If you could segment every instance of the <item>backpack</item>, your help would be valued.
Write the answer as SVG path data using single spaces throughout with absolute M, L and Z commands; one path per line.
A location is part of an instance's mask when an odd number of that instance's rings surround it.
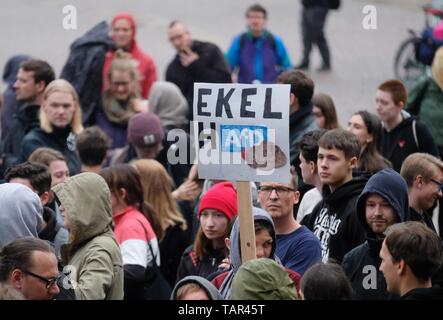
M 328 0 L 329 5 L 329 9 L 335 10 L 339 9 L 341 3 L 340 0 Z
M 267 32 L 267 36 L 266 36 L 275 55 L 276 57 L 277 55 L 276 42 L 274 36 L 269 32 Z M 247 32 L 246 32 L 242 34 L 240 38 L 240 52 L 242 49 L 245 45 L 247 40 L 248 34 Z
M 421 35 L 420 40 L 414 43 L 415 47 L 415 54 L 416 60 L 428 66 L 432 65 L 432 62 L 436 51 L 439 47 L 443 45 L 443 40 L 436 39 L 433 35 L 433 29 L 430 27 L 424 30 Z

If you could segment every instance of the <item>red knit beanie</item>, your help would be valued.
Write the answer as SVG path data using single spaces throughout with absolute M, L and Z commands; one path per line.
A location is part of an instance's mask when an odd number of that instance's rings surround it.
M 237 205 L 237 193 L 232 183 L 230 182 L 223 182 L 216 184 L 207 191 L 203 196 L 200 203 L 198 211 L 198 218 L 200 218 L 201 212 L 206 209 L 212 209 L 220 211 L 224 214 L 231 220 L 236 216 L 238 212 Z

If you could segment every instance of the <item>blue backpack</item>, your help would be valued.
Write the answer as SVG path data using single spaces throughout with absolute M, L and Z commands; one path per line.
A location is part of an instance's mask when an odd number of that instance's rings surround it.
M 416 60 L 426 65 L 431 65 L 436 51 L 439 47 L 443 45 L 443 40 L 439 40 L 433 37 L 433 29 L 430 27 L 424 30 L 421 35 L 421 40 L 415 43 L 415 52 Z

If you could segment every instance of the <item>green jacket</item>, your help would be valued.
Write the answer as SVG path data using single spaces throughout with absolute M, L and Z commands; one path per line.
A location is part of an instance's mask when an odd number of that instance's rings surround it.
M 437 146 L 442 147 L 443 143 L 443 92 L 432 77 L 425 77 L 418 80 L 409 91 L 408 96 L 408 102 L 406 110 L 412 114 L 418 115 L 420 119 L 429 129 L 434 139 Z
M 115 239 L 111 226 L 112 219 L 111 196 L 109 189 L 105 181 L 99 175 L 92 173 L 84 173 L 72 177 L 65 182 L 54 187 L 53 190 L 64 208 L 70 224 L 70 242 L 61 248 L 61 255 L 66 270 L 70 271 L 68 276 L 72 282 L 77 300 L 100 300 L 107 299 L 112 300 L 123 299 L 123 272 L 121 251 Z

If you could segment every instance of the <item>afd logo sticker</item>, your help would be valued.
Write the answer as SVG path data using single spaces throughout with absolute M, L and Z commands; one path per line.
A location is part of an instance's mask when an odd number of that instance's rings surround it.
M 220 125 L 220 132 L 221 152 L 242 152 L 246 148 L 250 148 L 263 142 L 267 142 L 268 136 L 268 128 L 264 126 L 246 125 Z

